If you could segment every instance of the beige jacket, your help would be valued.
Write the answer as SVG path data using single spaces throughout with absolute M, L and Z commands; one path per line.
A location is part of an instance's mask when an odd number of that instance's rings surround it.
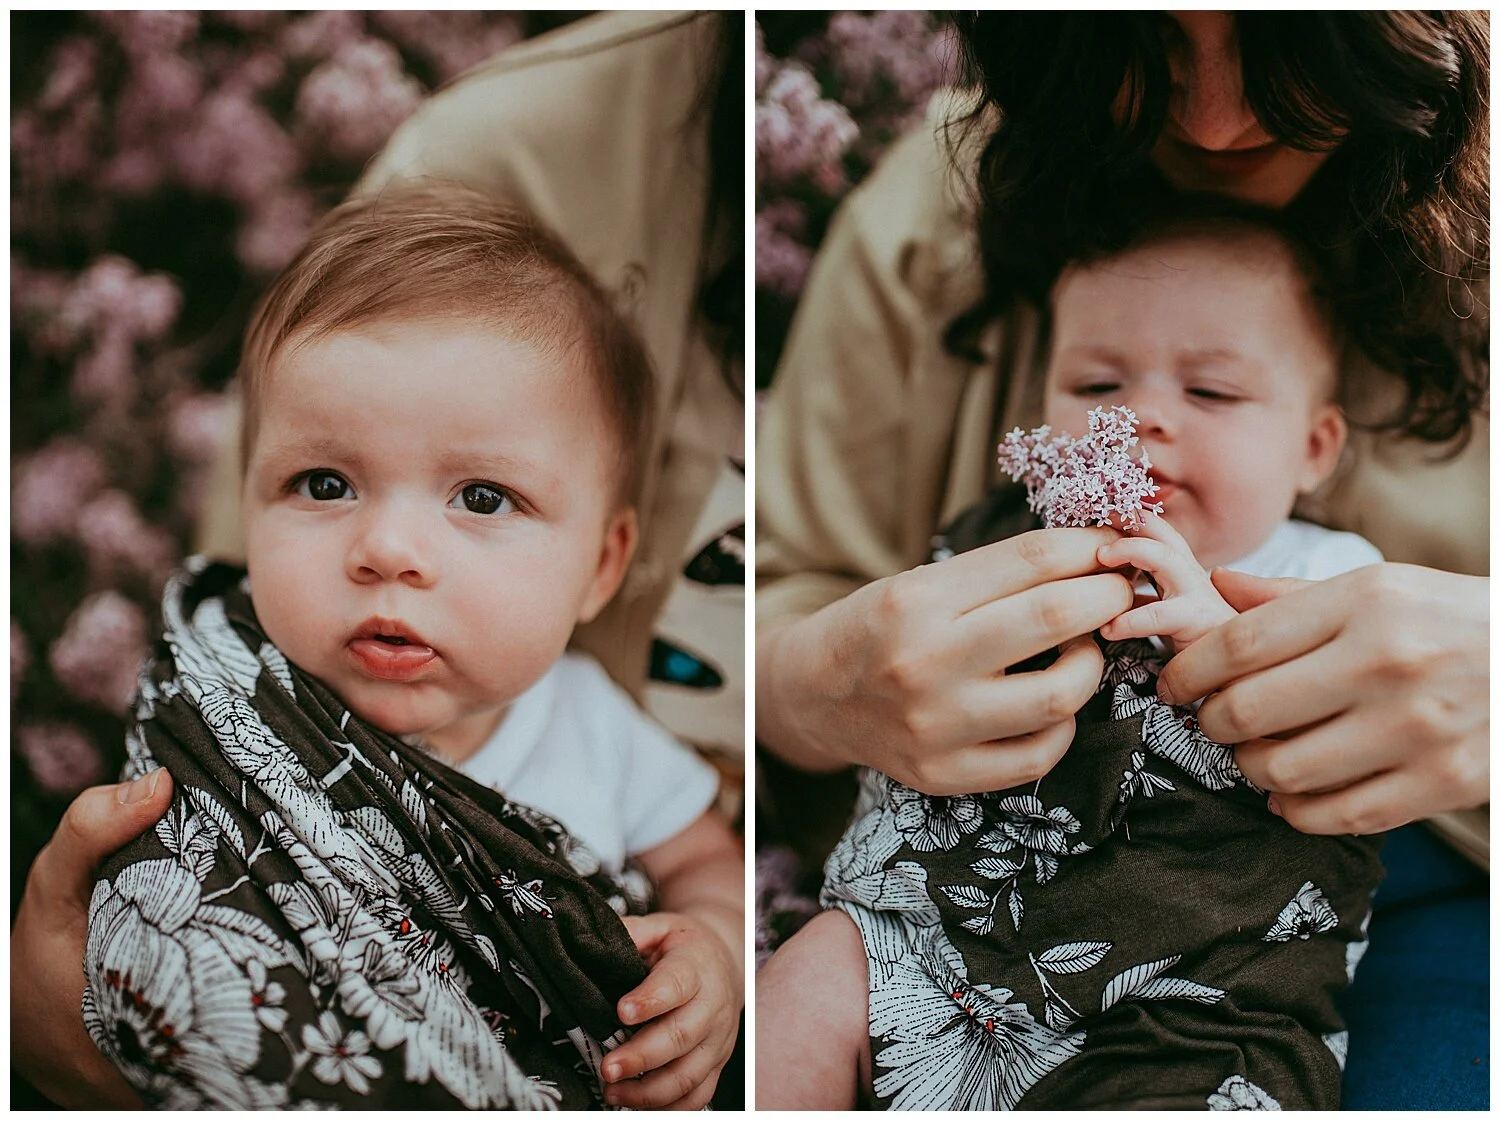
M 942 330 L 978 298 L 982 285 L 961 178 L 935 128 L 923 128 L 894 144 L 875 173 L 850 195 L 836 216 L 814 266 L 757 428 L 756 608 L 758 620 L 806 615 L 867 583 L 925 562 L 933 533 L 1000 480 L 994 450 L 1005 430 L 1041 423 L 1034 316 L 1018 311 L 989 334 L 986 362 L 973 365 L 945 351 Z M 1488 560 L 1488 426 L 1481 419 L 1469 448 L 1455 460 L 1438 463 L 1418 444 L 1352 437 L 1348 467 L 1301 513 L 1339 528 L 1355 530 L 1373 541 L 1389 559 L 1484 574 Z M 1487 811 L 1445 816 L 1443 831 L 1468 855 L 1487 863 Z M 1363 380 L 1363 404 L 1394 389 L 1388 378 L 1383 386 Z
M 699 94 L 717 45 L 718 17 L 712 13 L 635 12 L 599 15 L 507 50 L 436 92 L 394 135 L 355 190 L 371 192 L 396 179 L 427 177 L 456 181 L 519 204 L 556 232 L 606 288 L 620 295 L 644 339 L 657 378 L 657 428 L 647 464 L 640 547 L 621 592 L 595 622 L 577 631 L 574 644 L 594 654 L 637 699 L 650 698 L 647 674 L 653 637 L 663 625 L 719 669 L 725 685 L 690 704 L 668 687 L 656 712 L 675 733 L 732 756 L 743 757 L 743 589 L 683 589 L 677 575 L 704 541 L 743 521 L 743 483 L 727 459 L 742 452 L 744 408 L 705 337 L 694 307 L 700 281 L 717 263 L 706 256 L 703 233 L 708 192 L 707 114 L 696 113 Z M 244 556 L 238 509 L 238 462 L 226 446 L 200 535 L 200 549 L 228 559 Z

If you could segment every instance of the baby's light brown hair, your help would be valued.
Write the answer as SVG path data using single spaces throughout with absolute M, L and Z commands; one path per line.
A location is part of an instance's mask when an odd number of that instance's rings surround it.
M 637 501 L 653 406 L 650 364 L 637 333 L 590 274 L 555 236 L 517 209 L 455 184 L 424 183 L 390 187 L 378 194 L 346 201 L 319 221 L 304 248 L 269 288 L 248 328 L 239 368 L 243 400 L 242 461 L 247 461 L 256 436 L 258 396 L 276 359 L 286 347 L 350 328 L 391 320 L 459 319 L 480 324 L 553 353 L 575 354 L 588 368 L 618 444 L 617 502 L 630 506 Z

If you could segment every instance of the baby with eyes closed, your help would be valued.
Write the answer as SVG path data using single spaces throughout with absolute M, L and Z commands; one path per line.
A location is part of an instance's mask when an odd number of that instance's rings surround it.
M 565 651 L 575 625 L 593 618 L 619 589 L 637 539 L 635 505 L 654 405 L 649 366 L 636 334 L 566 248 L 521 214 L 457 186 L 396 187 L 335 209 L 271 289 L 250 328 L 243 357 L 246 573 L 196 563 L 166 591 L 163 642 L 142 680 L 129 768 L 171 770 L 175 802 L 161 826 L 105 865 L 90 910 L 85 1019 L 97 1043 L 152 1106 L 234 1108 L 305 1105 L 501 1108 L 703 1107 L 734 1044 L 743 1000 L 743 857 L 739 841 L 713 808 L 718 773 L 649 720 L 593 660 Z
M 1210 209 L 1143 228 L 1124 248 L 1071 262 L 1053 286 L 1043 414 L 1053 433 L 1085 436 L 1090 409 L 1123 405 L 1134 414 L 1162 512 L 1099 550 L 1099 565 L 1150 578 L 1132 608 L 1099 630 L 1106 669 L 1094 698 L 1077 713 L 1074 743 L 1052 772 L 1027 787 L 937 799 L 865 770 L 854 820 L 825 867 L 825 908 L 763 967 L 756 984 L 761 1064 L 797 1062 L 801 1074 L 778 1081 L 807 1108 L 850 1108 L 860 1096 L 890 1108 L 1335 1108 L 1348 1038 L 1333 1002 L 1363 952 L 1371 895 L 1381 875 L 1377 838 L 1306 836 L 1289 827 L 1235 766 L 1233 748 L 1206 740 L 1189 710 L 1157 699 L 1154 680 L 1167 659 L 1234 615 L 1207 575 L 1217 565 L 1264 576 L 1324 579 L 1382 559 L 1365 539 L 1291 518 L 1293 504 L 1333 473 L 1347 432 L 1336 398 L 1342 339 L 1312 256 L 1267 214 Z M 1038 527 L 1018 488 L 1004 488 L 954 524 L 945 544 L 959 551 Z M 827 1087 L 826 1100 L 807 1101 L 810 1085 Z

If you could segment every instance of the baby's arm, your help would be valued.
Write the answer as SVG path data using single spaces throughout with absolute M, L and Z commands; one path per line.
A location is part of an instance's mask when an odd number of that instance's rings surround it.
M 1101 636 L 1109 641 L 1157 636 L 1169 641 L 1175 651 L 1181 651 L 1236 614 L 1214 587 L 1207 572 L 1199 565 L 1186 541 L 1160 516 L 1147 513 L 1139 534 L 1114 541 L 1100 548 L 1097 560 L 1107 567 L 1132 566 L 1150 575 L 1161 595 L 1115 618 L 1100 629 Z
M 640 855 L 642 865 L 657 885 L 662 911 L 624 920 L 651 970 L 646 980 L 619 1001 L 620 1020 L 628 1025 L 647 1025 L 605 1059 L 606 1102 L 634 1108 L 703 1108 L 711 1099 L 721 1069 L 732 1053 L 744 1000 L 744 855 L 741 843 L 718 815 L 710 809 L 682 832 Z

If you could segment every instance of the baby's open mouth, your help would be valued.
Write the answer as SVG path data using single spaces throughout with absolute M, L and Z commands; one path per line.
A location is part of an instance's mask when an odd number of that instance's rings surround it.
M 408 645 L 409 641 L 403 637 L 380 634 L 374 636 L 377 641 L 394 645 Z

